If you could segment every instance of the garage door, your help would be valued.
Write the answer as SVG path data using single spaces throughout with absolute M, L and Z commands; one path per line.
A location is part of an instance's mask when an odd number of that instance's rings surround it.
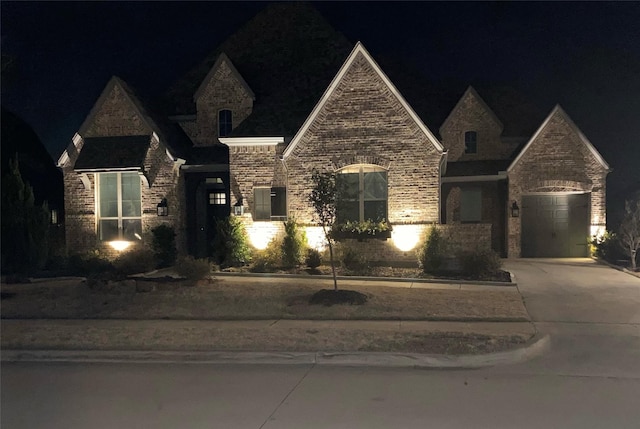
M 588 256 L 587 240 L 589 231 L 589 200 L 590 194 L 563 194 L 536 195 L 524 196 L 522 202 L 522 257 L 584 257 Z

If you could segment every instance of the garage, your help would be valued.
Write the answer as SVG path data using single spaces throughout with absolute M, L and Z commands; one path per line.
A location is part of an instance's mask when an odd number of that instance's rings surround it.
M 552 193 L 541 195 L 524 195 L 522 201 L 522 225 L 521 248 L 523 257 L 588 257 L 588 248 L 587 241 L 589 234 L 589 202 L 590 194 L 586 193 L 579 194 L 571 193 Z

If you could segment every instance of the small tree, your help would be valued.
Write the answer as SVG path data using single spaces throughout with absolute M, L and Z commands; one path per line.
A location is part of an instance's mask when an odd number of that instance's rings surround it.
M 240 219 L 234 216 L 229 217 L 216 221 L 216 235 L 213 243 L 214 257 L 217 263 L 223 266 L 241 266 L 250 261 L 251 257 L 251 251 L 249 247 L 248 237 L 244 225 Z
M 621 245 L 626 253 L 630 257 L 631 263 L 631 269 L 635 271 L 637 267 L 636 262 L 637 253 L 640 248 L 640 198 L 634 202 L 630 201 L 625 201 L 625 215 L 620 226 L 618 235 Z
M 423 246 L 418 253 L 419 262 L 424 272 L 434 274 L 440 272 L 443 267 L 445 261 L 447 244 L 439 229 L 433 224 L 430 229 L 426 240 Z
M 331 230 L 336 221 L 337 210 L 336 209 L 337 193 L 336 178 L 334 173 L 330 172 L 320 172 L 314 169 L 312 176 L 313 188 L 309 196 L 309 201 L 312 205 L 314 209 L 315 220 L 322 228 L 324 236 L 328 244 L 334 284 L 334 290 L 338 290 L 334 256 L 334 240 L 331 233 Z
M 282 262 L 285 267 L 294 267 L 301 264 L 305 258 L 306 238 L 305 232 L 299 228 L 295 220 L 296 219 L 290 219 L 284 223 L 285 235 L 282 242 Z
M 46 262 L 48 251 L 49 224 L 50 214 L 46 202 L 39 206 L 35 204 L 33 190 L 31 186 L 23 181 L 17 161 L 10 160 L 8 171 L 3 174 L 2 183 L 2 203 L 1 207 L 2 239 L 2 271 L 7 272 L 27 272 L 42 268 Z

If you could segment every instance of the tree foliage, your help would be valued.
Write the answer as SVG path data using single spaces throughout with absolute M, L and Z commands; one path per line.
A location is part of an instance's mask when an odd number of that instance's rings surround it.
M 17 160 L 11 160 L 8 169 L 2 177 L 2 206 L 1 210 L 2 250 L 2 272 L 17 273 L 26 273 L 44 267 L 48 254 L 48 240 L 50 215 L 46 202 L 39 206 L 35 205 L 33 190 L 29 184 L 24 182 L 20 173 Z
M 331 172 L 320 172 L 314 169 L 312 176 L 313 187 L 309 197 L 309 202 L 313 205 L 315 221 L 322 227 L 324 236 L 329 248 L 330 260 L 334 283 L 334 289 L 338 290 L 334 256 L 334 240 L 330 232 L 336 221 L 337 210 L 336 205 L 338 196 L 335 173 Z
M 283 237 L 282 248 L 282 262 L 284 267 L 292 267 L 297 266 L 303 263 L 305 256 L 306 243 L 307 243 L 305 231 L 300 229 L 294 218 L 289 220 L 284 222 L 285 236 Z
M 217 263 L 224 267 L 245 265 L 251 258 L 251 251 L 249 245 L 248 237 L 244 225 L 240 219 L 234 216 L 229 217 L 216 221 L 216 235 L 213 244 L 214 257 Z
M 630 258 L 631 264 L 631 269 L 634 270 L 637 268 L 636 259 L 638 252 L 640 249 L 640 199 L 633 201 L 625 201 L 625 215 L 619 228 L 618 237 L 625 252 Z

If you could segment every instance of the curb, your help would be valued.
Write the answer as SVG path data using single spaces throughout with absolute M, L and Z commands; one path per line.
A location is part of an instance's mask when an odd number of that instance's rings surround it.
M 640 278 L 640 272 L 634 272 L 624 267 L 619 266 L 611 263 L 605 260 L 600 258 L 592 257 L 596 262 L 605 265 L 609 266 L 609 267 L 625 273 L 633 276 L 637 278 Z
M 75 350 L 2 350 L 1 362 L 66 362 L 89 363 L 149 363 L 238 364 L 293 365 L 347 366 L 368 367 L 421 368 L 469 369 L 524 362 L 540 355 L 550 349 L 550 336 L 546 335 L 539 338 L 535 338 L 526 345 L 517 349 L 480 355 L 433 355 L 413 353 L 353 352 L 219 352 L 197 351 L 189 352 L 167 351 L 101 351 L 91 350 L 87 351 Z
M 370 281 L 387 282 L 410 283 L 424 283 L 447 284 L 470 285 L 479 285 L 513 287 L 517 286 L 514 276 L 511 277 L 512 282 L 469 280 L 435 279 L 413 278 L 391 277 L 350 276 L 337 276 L 337 280 L 346 281 Z M 290 274 L 256 273 L 242 273 L 220 272 L 214 272 L 211 277 L 231 277 L 276 278 L 332 280 L 332 277 L 327 275 L 312 275 Z

